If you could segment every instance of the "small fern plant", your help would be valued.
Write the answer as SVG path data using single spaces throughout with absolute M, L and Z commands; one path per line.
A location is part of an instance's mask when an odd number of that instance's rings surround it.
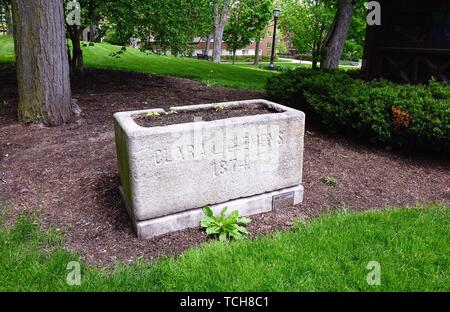
M 222 242 L 228 241 L 233 239 L 236 240 L 240 240 L 244 238 L 248 233 L 245 225 L 252 221 L 250 218 L 242 217 L 239 216 L 238 211 L 234 211 L 226 218 L 227 206 L 223 209 L 219 216 L 215 216 L 210 207 L 204 207 L 203 211 L 205 215 L 201 222 L 201 227 L 205 229 L 207 235 L 212 236 L 217 238 Z

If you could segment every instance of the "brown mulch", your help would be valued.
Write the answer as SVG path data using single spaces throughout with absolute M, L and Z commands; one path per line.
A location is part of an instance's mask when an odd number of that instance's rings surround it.
M 139 125 L 143 127 L 153 127 L 170 125 L 194 122 L 197 118 L 201 118 L 202 121 L 211 121 L 236 117 L 260 115 L 266 114 L 277 113 L 275 110 L 268 108 L 255 105 L 254 107 L 248 107 L 244 108 L 240 107 L 228 108 L 216 108 L 188 111 L 181 111 L 177 112 L 171 111 L 164 114 L 148 116 L 145 114 L 134 116 L 134 121 Z
M 260 98 L 264 97 L 264 93 L 223 88 L 210 88 L 197 82 L 186 79 L 104 70 L 89 70 L 81 81 L 76 81 L 73 86 L 73 94 L 82 110 L 81 118 L 75 123 L 55 128 L 20 125 L 16 119 L 17 96 L 14 69 L 10 66 L 0 65 L 0 201 L 6 201 L 14 206 L 14 217 L 24 211 L 38 211 L 43 225 L 58 228 L 65 233 L 65 243 L 68 248 L 79 253 L 89 263 L 109 264 L 118 259 L 126 263 L 142 256 L 151 259 L 166 255 L 177 254 L 207 240 L 199 229 L 190 229 L 144 241 L 138 240 L 133 233 L 118 191 L 119 179 L 117 174 L 112 115 L 118 111 L 153 108 L 167 109 L 171 106 Z M 304 179 L 305 199 L 303 204 L 278 213 L 268 213 L 254 217 L 250 227 L 252 235 L 290 228 L 294 218 L 313 216 L 333 205 L 342 203 L 356 210 L 393 205 L 398 206 L 438 200 L 450 203 L 450 164 L 445 161 L 417 155 L 406 156 L 360 145 L 345 138 L 325 133 L 319 128 L 308 124 L 305 143 Z M 326 186 L 320 179 L 330 175 L 338 180 L 337 186 Z

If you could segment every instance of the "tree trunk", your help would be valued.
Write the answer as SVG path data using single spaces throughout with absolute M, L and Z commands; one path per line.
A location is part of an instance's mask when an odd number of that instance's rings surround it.
M 82 30 L 79 26 L 75 25 L 71 26 L 67 26 L 68 32 L 69 32 L 69 36 L 72 42 L 72 56 L 70 60 L 70 69 L 72 73 L 73 74 L 77 75 L 83 72 L 83 52 L 81 48 L 81 36 Z
M 341 58 L 345 42 L 351 22 L 355 4 L 353 0 L 339 0 L 339 6 L 332 25 L 321 51 L 321 68 L 326 69 L 338 69 L 340 59 Z
M 91 42 L 95 42 L 96 38 L 96 27 L 94 25 L 90 25 L 89 28 L 89 32 L 88 41 Z
M 213 57 L 213 61 L 217 63 L 221 63 L 221 55 L 223 35 L 225 24 L 226 24 L 228 11 L 232 0 L 223 0 L 222 7 L 220 11 L 218 0 L 214 4 L 214 34 Z
M 320 46 L 316 43 L 313 44 L 312 57 L 312 69 L 314 70 L 318 68 L 318 63 L 320 55 Z
M 73 114 L 71 102 L 70 78 L 65 39 L 63 4 L 61 0 L 13 0 L 13 17 L 19 102 L 18 115 L 21 122 L 41 122 L 48 125 L 55 126 L 63 124 L 71 120 Z
M 312 65 L 312 69 L 314 70 L 318 68 L 318 64 L 317 55 L 313 54 L 312 58 L 313 56 Z
M 255 50 L 255 54 L 254 65 L 259 65 L 259 54 L 260 44 L 260 40 L 259 38 L 256 42 Z
M 11 7 L 8 5 L 6 5 L 5 8 L 5 13 L 7 29 L 7 35 L 12 36 L 13 34 L 13 25 L 11 11 Z
M 206 38 L 206 45 L 204 53 L 208 58 L 208 55 L 210 48 L 211 35 L 209 32 Z
M 233 48 L 233 49 L 232 64 L 235 65 L 236 55 L 236 49 Z

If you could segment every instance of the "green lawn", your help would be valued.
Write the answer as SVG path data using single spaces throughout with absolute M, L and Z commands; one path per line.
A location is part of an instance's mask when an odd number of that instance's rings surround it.
M 10 63 L 15 62 L 14 50 L 14 46 L 13 42 L 12 37 L 0 35 L 0 63 Z
M 184 77 L 199 80 L 209 85 L 213 85 L 247 89 L 263 90 L 266 82 L 267 78 L 277 73 L 263 70 L 255 69 L 196 60 L 196 59 L 150 54 L 145 53 L 135 49 L 128 48 L 126 52 L 119 58 L 111 57 L 111 53 L 119 51 L 120 47 L 104 43 L 99 43 L 92 46 L 83 48 L 85 57 L 84 62 L 86 67 L 106 68 L 151 73 L 165 75 Z M 14 62 L 13 42 L 11 37 L 4 36 L 0 36 L 0 63 L 9 63 Z
M 213 242 L 188 251 L 177 259 L 171 258 L 163 259 L 150 266 L 144 261 L 128 266 L 117 265 L 114 271 L 82 265 L 81 286 L 70 286 L 66 285 L 67 263 L 79 258 L 62 249 L 60 236 L 53 231 L 42 232 L 28 217 L 20 217 L 14 227 L 0 227 L 0 291 L 59 291 L 63 290 L 78 291 L 293 291 L 450 291 L 450 285 L 450 205 L 432 204 L 424 208 L 389 209 L 383 212 L 375 211 L 360 213 L 336 213 L 316 218 L 305 224 L 299 224 L 291 231 L 228 244 Z M 381 286 L 368 286 L 367 281 L 367 263 L 377 261 L 381 267 Z

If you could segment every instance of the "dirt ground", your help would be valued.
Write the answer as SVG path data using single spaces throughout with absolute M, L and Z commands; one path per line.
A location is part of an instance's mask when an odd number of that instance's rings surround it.
M 73 96 L 82 110 L 78 122 L 55 128 L 22 125 L 16 121 L 17 94 L 14 69 L 10 66 L 0 65 L 0 200 L 14 206 L 13 217 L 24 211 L 38 211 L 42 225 L 56 227 L 65 233 L 65 243 L 68 248 L 78 253 L 89 263 L 110 264 L 117 260 L 127 263 L 142 256 L 150 260 L 165 255 L 174 255 L 208 240 L 199 229 L 190 229 L 144 241 L 138 240 L 134 235 L 118 191 L 119 179 L 117 174 L 112 115 L 118 111 L 183 105 L 258 98 L 264 97 L 264 93 L 223 88 L 210 88 L 197 82 L 185 79 L 103 70 L 88 70 L 82 80 L 73 84 Z M 314 216 L 334 205 L 342 203 L 353 209 L 381 208 L 387 205 L 402 205 L 439 200 L 450 202 L 450 162 L 423 156 L 407 156 L 357 144 L 345 138 L 329 134 L 317 127 L 308 124 L 305 140 L 304 180 L 305 192 L 305 203 L 278 213 L 269 213 L 253 217 L 249 230 L 254 235 L 286 229 L 292 225 L 293 219 Z M 320 179 L 330 175 L 338 180 L 336 186 L 327 186 Z

